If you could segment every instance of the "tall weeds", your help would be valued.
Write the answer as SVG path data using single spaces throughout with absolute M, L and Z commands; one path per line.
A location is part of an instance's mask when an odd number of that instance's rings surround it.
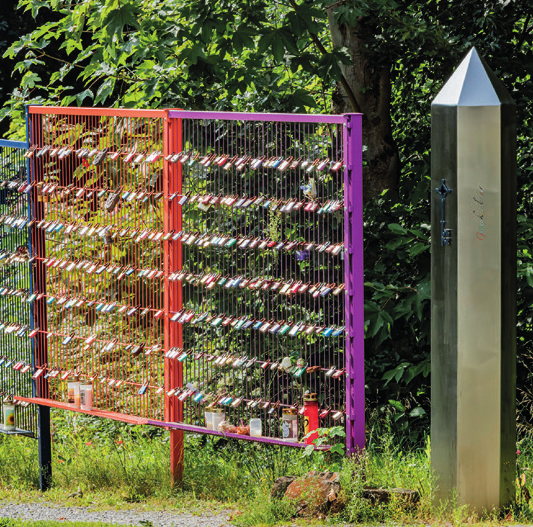
M 301 474 L 310 466 L 292 449 L 192 435 L 185 435 L 184 478 L 180 487 L 176 489 L 171 488 L 169 465 L 170 461 L 169 434 L 162 430 L 94 419 L 83 415 L 54 411 L 52 443 L 53 453 L 53 487 L 74 491 L 79 488 L 85 491 L 97 490 L 118 493 L 131 501 L 150 497 L 169 498 L 183 491 L 189 491 L 199 498 L 233 503 L 255 496 L 263 486 L 269 486 L 278 477 L 287 473 Z M 37 441 L 23 437 L 5 437 L 0 434 L 0 485 L 5 488 L 30 490 L 38 488 L 39 479 Z

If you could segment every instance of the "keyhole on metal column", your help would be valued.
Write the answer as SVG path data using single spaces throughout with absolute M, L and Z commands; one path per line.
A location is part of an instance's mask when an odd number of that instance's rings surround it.
M 441 218 L 440 222 L 441 228 L 441 246 L 450 245 L 451 243 L 451 229 L 446 229 L 445 205 L 445 201 L 448 194 L 452 192 L 452 189 L 448 188 L 444 179 L 441 180 L 441 185 L 437 188 L 435 190 L 439 195 L 441 199 Z

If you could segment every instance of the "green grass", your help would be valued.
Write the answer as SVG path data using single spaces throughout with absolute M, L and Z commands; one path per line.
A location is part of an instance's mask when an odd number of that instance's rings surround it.
M 85 505 L 95 509 L 118 508 L 122 509 L 147 507 L 153 510 L 170 509 L 175 512 L 214 513 L 229 510 L 234 523 L 241 527 L 282 524 L 296 524 L 294 503 L 272 499 L 269 494 L 273 481 L 281 475 L 303 475 L 312 470 L 325 470 L 340 461 L 320 452 L 304 458 L 300 450 L 186 434 L 184 480 L 179 488 L 171 489 L 169 473 L 169 437 L 167 432 L 155 428 L 131 426 L 72 413 L 55 411 L 53 415 L 53 487 L 45 494 L 38 492 L 38 468 L 37 441 L 28 438 L 0 436 L 0 498 L 16 502 L 53 502 L 65 505 Z M 472 515 L 463 507 L 456 507 L 453 502 L 440 505 L 432 503 L 434 484 L 431 475 L 429 440 L 422 449 L 407 451 L 399 447 L 390 433 L 386 433 L 359 458 L 343 460 L 341 472 L 342 493 L 339 498 L 346 505 L 343 511 L 327 519 L 328 524 L 354 523 L 359 524 L 456 525 L 480 523 L 497 525 L 503 517 L 497 514 Z M 521 484 L 510 512 L 513 523 L 530 523 L 533 519 L 533 454 L 533 442 L 524 440 L 520 445 L 518 474 Z M 421 500 L 415 508 L 397 499 L 382 505 L 373 505 L 361 496 L 365 488 L 403 488 L 417 490 Z M 80 488 L 84 496 L 68 497 Z M 31 522 L 31 525 L 53 525 L 49 522 Z M 17 522 L 8 525 L 30 525 Z
M 47 499 L 64 503 L 105 507 L 133 507 L 140 502 L 149 502 L 154 507 L 175 507 L 180 510 L 224 508 L 254 498 L 263 486 L 269 486 L 280 474 L 302 474 L 311 467 L 298 453 L 286 448 L 270 448 L 264 445 L 210 438 L 203 436 L 186 435 L 184 480 L 179 488 L 172 490 L 169 469 L 170 450 L 168 433 L 159 429 L 127 425 L 110 421 L 101 421 L 84 415 L 53 411 L 53 486 L 46 494 Z M 33 438 L 0 436 L 0 498 L 18 501 L 35 501 L 38 497 L 38 460 L 37 443 Z M 84 496 L 68 498 L 69 494 L 76 492 L 79 488 Z
M 431 487 L 429 447 L 424 450 L 408 453 L 402 452 L 399 447 L 393 445 L 392 436 L 386 436 L 380 446 L 355 459 L 349 459 L 344 462 L 341 471 L 341 494 L 339 498 L 345 505 L 345 509 L 327 520 L 331 523 L 358 523 L 368 525 L 394 523 L 421 524 L 432 521 L 431 498 Z M 235 519 L 238 526 L 249 527 L 260 525 L 272 525 L 278 522 L 285 522 L 293 516 L 296 505 L 285 500 L 278 501 L 270 499 L 267 493 L 268 489 L 264 489 L 262 493 L 258 493 L 253 504 Z M 401 488 L 418 490 L 421 497 L 419 505 L 413 509 L 398 499 L 386 505 L 373 505 L 361 496 L 365 488 Z M 326 456 L 316 453 L 312 459 L 317 470 L 325 469 L 328 465 Z

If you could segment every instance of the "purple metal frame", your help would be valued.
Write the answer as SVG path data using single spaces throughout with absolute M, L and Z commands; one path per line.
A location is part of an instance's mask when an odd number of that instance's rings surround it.
M 346 334 L 345 362 L 346 368 L 346 445 L 348 454 L 353 454 L 365 448 L 364 351 L 364 296 L 363 231 L 362 166 L 362 114 L 325 115 L 213 112 L 170 110 L 169 119 L 214 119 L 234 121 L 343 124 L 343 143 L 345 155 L 344 191 L 345 199 L 344 227 L 345 251 L 345 312 Z M 162 423 L 154 421 L 150 424 L 156 424 L 191 432 L 200 431 L 211 434 L 253 440 L 258 439 L 234 434 L 225 434 L 182 423 Z M 289 443 L 274 438 L 262 437 L 261 442 L 294 446 L 306 446 L 298 443 Z
M 345 317 L 346 325 L 346 361 L 347 373 L 346 378 L 347 452 L 351 454 L 365 447 L 365 405 L 364 382 L 364 295 L 363 224 L 362 173 L 362 119 L 360 114 L 349 114 L 344 130 L 345 150 L 347 154 L 345 174 L 345 242 L 346 256 L 345 265 L 346 287 Z
M 300 448 L 305 448 L 307 445 L 301 442 L 288 442 L 281 439 L 266 437 L 256 437 L 245 435 L 241 435 L 233 433 L 227 433 L 210 430 L 200 426 L 190 425 L 182 423 L 166 423 L 152 420 L 148 420 L 146 424 L 157 426 L 162 426 L 174 430 L 180 430 L 191 433 L 199 433 L 217 436 L 257 442 Z

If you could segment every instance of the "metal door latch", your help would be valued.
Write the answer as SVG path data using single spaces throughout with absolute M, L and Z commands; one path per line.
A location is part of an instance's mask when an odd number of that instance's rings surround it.
M 436 193 L 440 195 L 441 201 L 441 218 L 440 222 L 441 226 L 441 246 L 450 245 L 451 243 L 451 229 L 446 229 L 445 226 L 446 222 L 445 215 L 445 200 L 448 194 L 452 192 L 452 190 L 446 186 L 445 179 L 441 179 L 441 186 L 435 189 Z

